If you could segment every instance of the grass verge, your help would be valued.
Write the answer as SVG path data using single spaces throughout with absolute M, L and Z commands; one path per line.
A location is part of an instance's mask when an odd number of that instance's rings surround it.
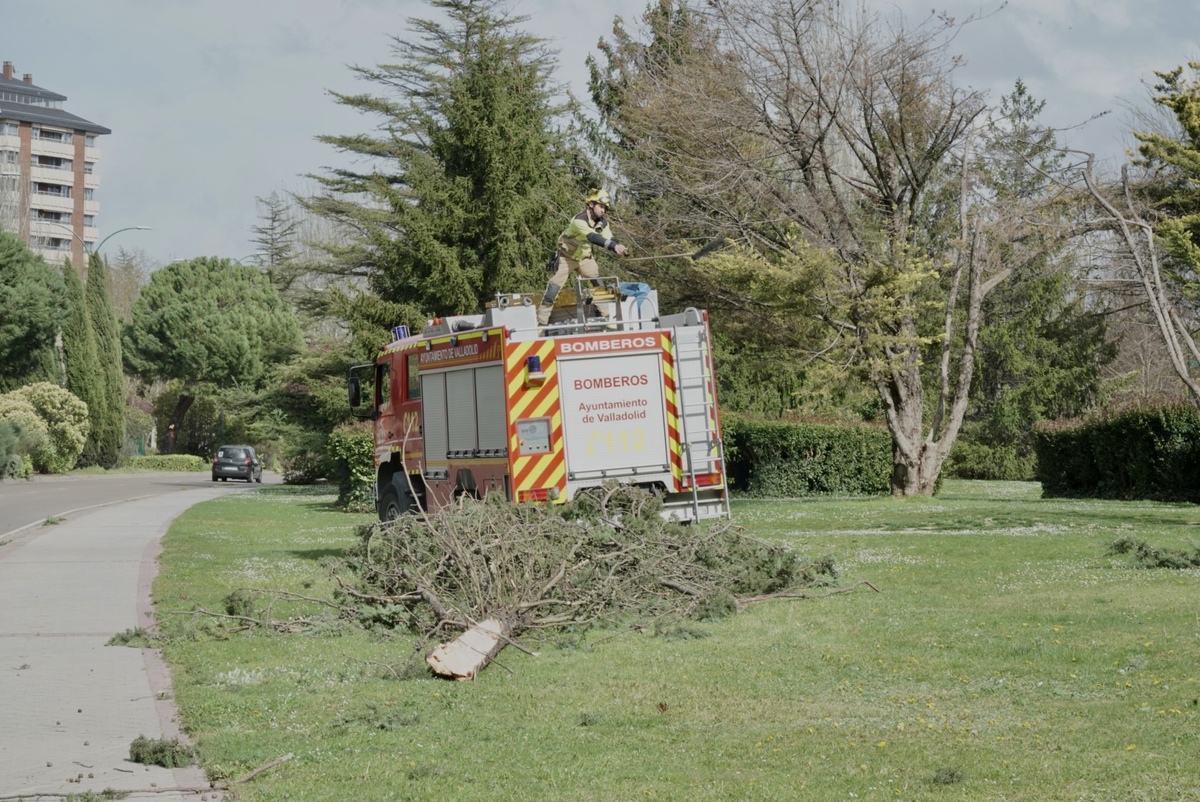
M 220 611 L 225 596 L 242 587 L 282 589 L 303 595 L 329 594 L 326 563 L 352 544 L 355 517 L 333 511 L 332 496 L 305 489 L 268 488 L 199 505 L 178 519 L 167 537 L 155 594 L 182 716 L 213 778 L 234 777 L 290 752 L 295 759 L 236 790 L 242 800 L 632 800 L 897 800 L 988 799 L 1027 800 L 1200 799 L 1200 773 L 1193 760 L 1200 738 L 1200 624 L 1194 604 L 1200 570 L 1143 570 L 1106 550 L 1118 538 L 1141 539 L 1165 548 L 1187 548 L 1200 518 L 1195 505 L 1044 500 L 1033 483 L 950 482 L 937 500 L 845 499 L 734 503 L 735 518 L 757 536 L 787 542 L 809 556 L 834 555 L 847 583 L 866 579 L 882 591 L 756 604 L 730 620 L 690 627 L 671 639 L 616 632 L 579 639 L 550 634 L 524 642 L 537 656 L 510 649 L 474 683 L 449 683 L 422 676 L 401 682 L 388 668 L 408 660 L 413 642 L 402 633 L 366 632 L 330 621 L 303 634 L 225 633 L 210 619 L 177 614 L 197 606 Z

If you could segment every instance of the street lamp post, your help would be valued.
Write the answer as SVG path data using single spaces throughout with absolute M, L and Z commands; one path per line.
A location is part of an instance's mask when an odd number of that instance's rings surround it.
M 122 232 L 132 230 L 151 230 L 151 228 L 146 226 L 134 226 L 122 228 L 113 232 L 101 240 L 96 246 L 92 247 L 72 228 L 64 224 L 53 221 L 45 220 L 41 220 L 37 222 L 61 228 L 70 232 L 74 237 L 80 241 L 86 254 L 99 253 L 100 249 L 108 239 Z
M 99 253 L 105 242 L 114 236 L 125 231 L 136 230 L 151 230 L 151 228 L 146 226 L 132 226 L 119 229 L 111 233 L 102 239 L 91 251 L 92 252 Z

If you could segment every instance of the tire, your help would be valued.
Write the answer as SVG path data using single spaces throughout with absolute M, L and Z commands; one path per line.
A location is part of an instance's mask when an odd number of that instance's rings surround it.
M 227 477 L 221 477 L 220 479 L 222 482 L 226 482 L 227 481 Z
M 407 512 L 407 506 L 400 497 L 398 489 L 393 485 L 389 484 L 382 493 L 379 501 L 378 514 L 381 521 L 386 522 L 394 520 Z

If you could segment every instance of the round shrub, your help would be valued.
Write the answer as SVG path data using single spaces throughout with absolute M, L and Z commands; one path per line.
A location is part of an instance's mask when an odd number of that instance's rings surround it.
M 0 421 L 6 421 L 19 431 L 15 453 L 23 457 L 21 473 L 26 477 L 34 471 L 49 472 L 54 459 L 54 453 L 48 426 L 30 402 L 14 392 L 0 395 Z
M 52 456 L 44 468 L 34 465 L 40 469 L 50 473 L 66 473 L 74 467 L 85 445 L 90 426 L 87 405 L 70 391 L 49 382 L 38 382 L 18 389 L 10 393 L 27 401 L 46 424 Z

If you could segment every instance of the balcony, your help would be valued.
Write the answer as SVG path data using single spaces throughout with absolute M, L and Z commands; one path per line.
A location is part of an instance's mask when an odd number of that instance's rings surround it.
M 32 191 L 33 195 L 68 198 L 71 198 L 73 194 L 72 189 L 72 184 L 68 183 L 38 181 L 34 180 L 32 183 Z
M 64 229 L 57 232 L 47 230 L 36 234 L 32 228 L 29 241 L 31 247 L 42 251 L 61 252 L 70 251 L 73 238 Z
M 74 178 L 73 173 L 68 169 L 54 168 L 50 167 L 33 165 L 30 170 L 30 175 L 31 181 L 35 187 L 40 183 L 58 185 L 65 185 L 69 188 L 74 184 Z
M 30 218 L 32 223 L 43 222 L 70 226 L 72 217 L 71 213 L 66 212 L 54 211 L 38 208 L 34 208 L 30 210 Z
M 69 160 L 73 158 L 75 153 L 74 145 L 68 142 L 64 143 L 37 139 L 35 137 L 31 142 L 31 155 L 35 157 L 40 155 L 67 159 Z
M 68 196 L 33 193 L 30 197 L 30 203 L 35 208 L 44 210 L 49 212 L 70 213 L 74 211 L 74 199 Z M 90 210 L 86 213 L 93 213 Z
M 73 168 L 73 160 L 58 157 L 39 155 L 34 155 L 31 159 L 31 163 L 33 167 L 42 169 L 71 171 Z

